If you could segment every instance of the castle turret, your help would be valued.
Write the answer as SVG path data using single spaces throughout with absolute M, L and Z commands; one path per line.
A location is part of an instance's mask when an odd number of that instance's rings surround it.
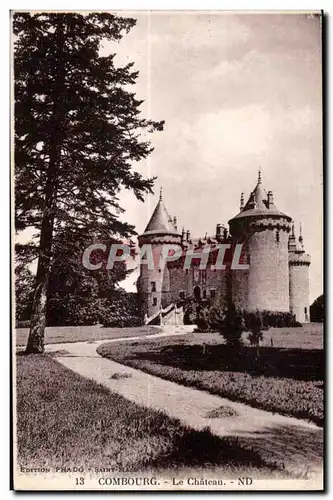
M 244 194 L 242 191 L 240 199 L 240 209 L 241 211 L 244 207 Z
M 289 287 L 288 264 L 288 234 L 290 230 L 291 218 L 278 210 L 274 203 L 272 191 L 267 193 L 262 184 L 261 172 L 259 171 L 257 184 L 251 193 L 246 204 L 236 216 L 229 221 L 230 231 L 233 243 L 243 243 L 243 263 L 249 265 L 248 270 L 231 270 L 232 276 L 232 299 L 237 307 L 248 310 L 289 311 Z
M 305 252 L 302 231 L 302 225 L 300 225 L 300 235 L 297 243 L 293 224 L 292 232 L 289 238 L 288 246 L 289 256 L 289 283 L 290 305 L 290 310 L 295 316 L 297 321 L 302 323 L 310 321 L 310 313 L 309 309 L 310 305 L 309 300 L 309 267 L 311 262 L 310 255 Z
M 186 235 L 186 241 L 188 242 L 192 241 L 191 240 L 190 230 L 187 230 Z
M 169 271 L 167 267 L 161 268 L 158 265 L 163 245 L 168 244 L 177 244 L 181 245 L 182 235 L 178 233 L 175 227 L 174 222 L 165 208 L 162 197 L 162 191 L 161 189 L 159 200 L 148 224 L 144 232 L 138 237 L 140 250 L 142 253 L 144 245 L 151 245 L 154 261 L 153 268 L 149 269 L 149 265 L 144 262 L 140 264 L 140 276 L 138 282 L 138 289 L 142 314 L 150 317 L 157 313 L 169 303 L 170 285 Z M 143 259 L 147 259 L 147 254 L 143 254 Z

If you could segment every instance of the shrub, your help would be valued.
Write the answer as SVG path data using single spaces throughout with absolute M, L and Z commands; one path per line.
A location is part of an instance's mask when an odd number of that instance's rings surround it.
M 197 332 L 217 332 L 221 334 L 229 345 L 239 345 L 241 342 L 241 336 L 244 331 L 250 332 L 249 339 L 252 345 L 257 345 L 262 338 L 260 331 L 265 330 L 271 327 L 281 328 L 286 327 L 302 327 L 302 324 L 296 321 L 295 316 L 290 312 L 280 312 L 264 310 L 262 311 L 244 311 L 236 308 L 233 303 L 227 303 L 223 300 L 212 305 L 207 300 L 204 304 L 188 303 L 185 310 L 184 323 L 189 324 L 197 323 Z
M 198 306 L 197 311 L 197 323 L 198 331 L 205 332 L 211 331 L 211 323 L 210 318 L 211 314 L 210 309 L 208 306 Z
M 263 339 L 263 331 L 269 327 L 264 324 L 263 317 L 264 317 L 261 311 L 257 310 L 254 312 L 249 312 L 244 315 L 244 321 L 246 330 L 249 332 L 248 338 L 251 344 L 257 347 L 257 354 L 259 357 L 259 347 L 260 343 Z
M 144 321 L 140 318 L 142 317 L 127 315 L 113 315 L 115 316 L 110 316 L 103 320 L 103 327 L 110 327 L 114 328 L 116 327 L 120 328 L 131 327 L 135 327 L 142 326 L 143 322 Z
M 220 333 L 230 347 L 239 347 L 242 343 L 241 337 L 244 330 L 244 320 L 242 311 L 238 310 L 232 302 L 228 304 L 223 301 L 207 308 L 205 312 L 204 317 L 206 324 L 206 331 L 214 331 Z
M 195 324 L 197 319 L 197 315 L 196 310 L 195 303 L 186 303 L 188 304 L 184 304 L 184 324 L 187 325 L 191 324 Z
M 311 321 L 316 322 L 323 322 L 324 320 L 324 295 L 321 295 L 316 299 L 310 307 L 310 315 Z
M 225 340 L 228 345 L 233 347 L 240 346 L 242 342 L 241 337 L 245 327 L 243 314 L 242 311 L 238 310 L 232 302 L 227 308 L 226 311 L 219 316 L 220 322 L 216 323 L 218 330 L 223 336 Z
M 275 327 L 279 328 L 284 327 L 288 327 L 303 326 L 295 320 L 295 315 L 290 312 L 280 312 L 264 310 L 265 311 L 261 311 L 262 319 L 264 327 Z

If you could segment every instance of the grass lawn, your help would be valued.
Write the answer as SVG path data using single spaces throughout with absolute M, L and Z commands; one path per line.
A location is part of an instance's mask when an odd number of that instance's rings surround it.
M 275 347 L 302 349 L 323 349 L 323 342 L 324 338 L 323 333 L 323 323 L 307 323 L 309 324 L 304 324 L 302 328 L 271 328 L 264 332 L 263 346 L 271 346 L 271 338 Z
M 195 333 L 183 336 L 155 339 L 144 339 L 140 341 L 126 341 L 121 343 L 105 344 L 98 347 L 97 352 L 103 356 L 144 371 L 181 384 L 193 387 L 259 408 L 278 413 L 311 420 L 319 425 L 323 424 L 323 397 L 324 357 L 323 352 L 318 346 L 318 324 L 314 327 L 315 333 L 311 342 L 317 345 L 311 349 L 290 347 L 261 347 L 260 361 L 255 360 L 256 349 L 245 346 L 238 357 L 232 357 L 226 346 L 221 343 L 221 337 L 217 334 Z M 296 332 L 299 340 L 308 336 L 311 325 L 304 329 L 274 329 L 280 342 L 285 344 L 295 345 Z
M 122 338 L 148 335 L 157 333 L 157 328 L 148 326 L 124 328 L 107 328 L 95 326 L 66 326 L 62 327 L 47 327 L 45 331 L 45 343 L 48 344 L 71 342 L 90 341 L 103 340 L 110 340 L 116 338 Z M 29 328 L 16 328 L 16 347 L 26 346 L 29 332 Z
M 214 436 L 208 431 L 196 431 L 183 425 L 177 420 L 169 417 L 163 413 L 150 410 L 135 404 L 99 385 L 78 375 L 59 364 L 49 355 L 17 355 L 17 436 L 19 464 L 26 467 L 39 467 L 82 466 L 86 468 L 109 467 L 114 471 L 130 472 L 129 471 L 177 469 L 181 467 L 210 467 L 231 477 L 235 474 L 247 472 L 253 477 L 289 476 L 288 472 L 284 471 L 276 464 L 269 464 L 258 453 L 251 450 L 251 442 L 247 439 L 240 440 L 235 438 L 221 439 Z

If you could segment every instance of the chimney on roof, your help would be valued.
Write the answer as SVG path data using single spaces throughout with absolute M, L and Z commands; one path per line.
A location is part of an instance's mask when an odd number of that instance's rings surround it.
M 273 193 L 272 191 L 268 191 L 267 197 L 268 203 L 268 207 L 269 209 L 272 205 L 273 207 L 274 202 Z
M 296 251 L 297 248 L 295 235 L 294 222 L 292 222 L 291 229 L 291 233 L 288 240 L 288 250 L 291 251 Z
M 303 248 L 304 250 L 303 235 L 302 228 L 302 224 L 300 221 L 300 231 L 299 242 L 302 250 Z
M 249 207 L 251 209 L 255 209 L 257 205 L 255 200 L 255 196 L 253 191 L 250 196 Z
M 186 241 L 189 242 L 190 240 L 190 230 L 187 230 L 186 235 Z
M 240 198 L 240 209 L 241 211 L 244 207 L 244 194 L 242 191 Z
M 216 237 L 217 239 L 221 238 L 221 237 L 222 231 L 221 233 L 222 228 L 221 224 L 217 224 L 216 227 Z

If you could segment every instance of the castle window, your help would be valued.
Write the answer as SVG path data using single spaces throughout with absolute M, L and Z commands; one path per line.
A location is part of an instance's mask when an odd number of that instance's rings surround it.
M 207 294 L 205 288 L 203 291 L 203 299 L 206 299 L 207 298 Z
M 157 304 L 157 299 L 155 296 L 153 299 L 153 306 L 156 306 Z
M 151 290 L 152 292 L 156 292 L 156 282 L 151 282 Z
M 180 291 L 179 294 L 180 299 L 185 299 L 185 292 L 184 291 Z
M 280 239 L 279 232 L 277 229 L 276 234 L 276 242 L 279 243 Z
M 216 290 L 214 289 L 210 289 L 210 297 L 211 299 L 215 299 L 216 295 Z
M 307 314 L 307 307 L 304 308 L 304 313 Z

